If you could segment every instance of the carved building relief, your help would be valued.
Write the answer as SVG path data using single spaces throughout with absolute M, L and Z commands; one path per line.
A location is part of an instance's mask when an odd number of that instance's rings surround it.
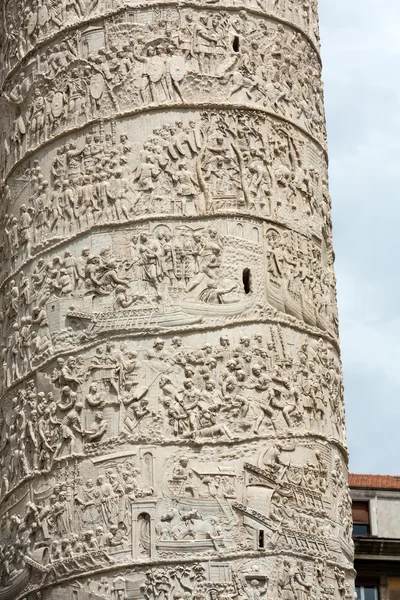
M 345 421 L 331 227 L 317 7 L 315 0 L 250 0 L 239 5 L 228 0 L 193 4 L 90 0 L 4 0 L 0 21 L 0 136 L 0 217 L 3 225 L 0 242 L 0 600 L 349 600 L 354 597 Z

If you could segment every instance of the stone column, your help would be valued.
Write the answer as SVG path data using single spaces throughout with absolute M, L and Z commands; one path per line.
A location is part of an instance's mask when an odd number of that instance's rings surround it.
M 331 228 L 316 0 L 216 0 L 209 2 L 94 0 L 3 0 L 1 18 L 0 168 L 1 172 L 1 338 L 2 366 L 0 416 L 0 600 L 258 600 L 353 599 L 351 520 Z

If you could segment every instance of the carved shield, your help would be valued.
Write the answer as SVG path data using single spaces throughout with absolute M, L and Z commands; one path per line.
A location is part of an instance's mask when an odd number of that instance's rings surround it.
M 21 115 L 20 115 L 17 120 L 17 126 L 19 131 L 21 135 L 25 135 L 26 133 L 26 129 L 24 121 Z
M 119 181 L 113 178 L 111 178 L 109 182 L 108 190 L 112 198 L 117 199 L 120 195 L 121 188 L 120 183 Z
M 100 99 L 104 92 L 105 88 L 105 83 L 103 75 L 100 73 L 96 73 L 91 77 L 90 84 L 90 91 L 92 98 L 96 100 Z
M 38 20 L 38 16 L 36 12 L 35 13 L 31 13 L 31 15 L 29 17 L 27 25 L 27 33 L 28 35 L 32 35 L 34 32 L 36 28 Z
M 171 78 L 175 81 L 179 82 L 183 79 L 186 74 L 186 66 L 185 61 L 183 56 L 175 55 L 170 58 L 170 66 L 169 64 Z
M 61 92 L 56 92 L 54 95 L 52 102 L 51 109 L 54 118 L 57 118 L 61 116 L 63 112 L 64 105 L 64 101 L 63 96 Z
M 147 73 L 150 80 L 154 83 L 159 82 L 164 72 L 164 59 L 159 56 L 152 56 L 149 60 L 147 67 Z
M 40 27 L 41 27 L 45 26 L 49 19 L 49 15 L 47 6 L 42 6 L 39 8 L 38 15 L 38 23 Z

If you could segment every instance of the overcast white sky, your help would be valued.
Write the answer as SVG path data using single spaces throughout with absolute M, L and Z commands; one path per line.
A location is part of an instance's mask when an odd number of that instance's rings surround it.
M 330 183 L 333 202 L 334 230 L 342 354 L 344 369 L 350 467 L 353 472 L 400 474 L 400 300 L 399 261 L 400 239 L 399 230 L 400 208 L 400 0 L 319 0 L 330 163 Z

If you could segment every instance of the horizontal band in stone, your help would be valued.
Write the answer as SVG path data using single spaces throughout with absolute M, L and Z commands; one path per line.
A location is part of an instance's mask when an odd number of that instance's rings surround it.
M 124 228 L 101 229 L 90 234 L 82 234 L 73 242 L 45 253 L 44 257 L 36 259 L 3 289 L 5 348 L 9 349 L 9 367 L 4 376 L 8 385 L 55 352 L 64 351 L 102 336 L 125 330 L 130 333 L 146 328 L 148 332 L 197 326 L 203 327 L 217 319 L 220 325 L 224 322 L 242 321 L 244 315 L 281 312 L 336 335 L 337 316 L 330 308 L 335 297 L 335 286 L 330 259 L 324 246 L 273 224 L 227 217 L 217 225 L 212 220 L 206 219 L 147 222 Z M 24 355 L 15 354 L 15 345 L 20 335 L 31 337 L 34 332 L 37 337 L 36 351 L 31 363 Z M 157 262 L 146 260 L 153 252 Z M 15 325 L 20 321 L 22 329 Z
M 259 107 L 293 121 L 324 144 L 325 136 L 322 89 L 320 82 L 320 66 L 313 51 L 289 30 L 263 19 L 249 21 L 237 10 L 227 22 L 218 12 L 216 18 L 211 11 L 207 18 L 215 22 L 215 42 L 201 38 L 206 30 L 200 10 L 175 14 L 185 19 L 186 25 L 182 30 L 177 20 L 176 36 L 163 24 L 163 31 L 154 30 L 152 22 L 148 31 L 136 31 L 133 23 L 105 24 L 79 35 L 79 39 L 62 39 L 44 49 L 39 62 L 32 62 L 18 77 L 18 82 L 6 85 L 2 110 L 4 128 L 12 132 L 10 137 L 5 136 L 2 161 L 8 171 L 23 156 L 59 134 L 92 121 L 134 112 L 136 108 L 144 109 L 150 105 L 170 105 L 176 102 L 185 106 L 206 101 L 212 96 L 216 103 L 229 99 L 231 104 Z M 268 30 L 271 40 L 263 50 L 260 23 Z M 189 40 L 195 34 L 197 42 Z
M 30 41 L 26 40 L 26 48 L 23 47 L 25 40 L 16 41 L 15 31 L 21 28 L 11 21 L 21 16 L 21 11 L 16 11 L 14 15 L 5 16 L 3 20 L 4 26 L 4 38 L 8 37 L 10 42 L 7 46 L 9 54 L 4 53 L 2 62 L 8 71 L 3 68 L 1 78 L 2 82 L 15 74 L 18 69 L 25 66 L 30 57 L 41 50 L 45 44 L 67 33 L 72 34 L 75 30 L 88 27 L 99 22 L 99 20 L 117 18 L 121 15 L 125 15 L 128 20 L 135 21 L 138 11 L 148 10 L 157 7 L 165 11 L 170 7 L 177 7 L 177 3 L 168 1 L 155 3 L 151 1 L 136 4 L 130 8 L 119 8 L 102 12 L 90 17 L 82 18 L 61 28 L 53 27 L 53 31 L 47 27 L 45 35 L 36 35 L 35 29 L 44 32 L 44 28 L 40 26 L 40 20 L 34 14 L 25 21 L 32 31 L 34 41 L 34 47 Z M 228 2 L 219 2 L 213 6 L 207 6 L 207 9 L 217 11 L 234 11 L 241 10 L 253 15 L 264 16 L 283 25 L 288 26 L 302 34 L 314 48 L 319 55 L 319 44 L 318 29 L 313 36 L 303 27 L 295 22 L 281 17 L 267 10 L 260 10 L 260 3 L 256 0 L 256 6 L 247 6 L 245 2 L 242 8 Z M 198 3 L 186 2 L 179 5 L 179 8 L 198 8 Z M 18 58 L 13 61 L 9 59 L 10 54 Z M 47 23 L 54 24 L 51 19 L 47 19 Z M 9 7 L 15 7 L 14 3 L 9 3 Z M 316 17 L 314 25 L 318 23 Z
M 8 179 L 2 204 L 8 215 L 5 227 L 2 265 L 10 272 L 7 260 L 11 255 L 13 269 L 18 268 L 32 255 L 72 238 L 77 232 L 107 223 L 126 223 L 143 215 L 195 216 L 207 213 L 218 214 L 248 214 L 282 222 L 289 228 L 321 239 L 327 236 L 330 199 L 327 190 L 327 169 L 324 152 L 300 130 L 284 121 L 277 121 L 261 111 L 231 110 L 227 112 L 219 108 L 215 110 L 169 111 L 167 118 L 162 110 L 99 124 L 78 132 L 72 137 L 63 137 L 35 154 L 35 160 L 25 160 Z M 111 202 L 112 189 L 103 180 L 109 173 L 125 199 L 117 205 Z M 132 127 L 138 131 L 134 144 L 124 132 Z M 22 229 L 27 240 L 19 240 L 18 231 Z M 244 125 L 244 118 L 251 119 L 251 129 Z M 151 131 L 146 127 L 151 117 L 153 125 Z M 229 115 L 229 122 L 224 123 L 225 114 Z
M 172 454 L 164 449 L 168 446 L 177 446 L 187 453 L 191 445 L 197 454 L 203 446 L 215 454 L 227 452 L 247 453 L 247 443 L 259 448 L 256 440 L 292 439 L 286 443 L 293 451 L 303 435 L 310 448 L 332 442 L 345 453 L 345 432 L 339 357 L 334 347 L 325 341 L 274 323 L 267 329 L 271 343 L 258 333 L 260 324 L 247 324 L 245 336 L 240 327 L 220 328 L 218 343 L 209 343 L 206 329 L 201 333 L 195 331 L 178 336 L 168 333 L 162 340 L 153 336 L 143 336 L 139 339 L 109 338 L 91 347 L 52 361 L 5 394 L 1 405 L 6 435 L 4 439 L 2 495 L 7 497 L 27 477 L 42 477 L 56 476 L 65 460 L 71 461 L 71 466 L 87 457 L 100 466 L 120 453 L 123 459 L 137 453 L 136 446 L 158 447 L 160 458 Z M 36 445 L 24 460 L 15 450 L 15 442 L 23 433 L 29 401 L 31 422 L 28 439 L 38 436 Z M 273 376 L 274 399 L 267 408 L 264 396 L 268 394 L 269 380 L 262 368 L 262 363 Z M 81 433 L 71 427 L 78 414 L 83 419 Z M 221 412 L 219 421 L 208 420 L 214 411 Z M 45 431 L 49 442 L 46 447 L 42 435 Z M 314 388 L 318 383 L 319 393 L 314 395 Z

